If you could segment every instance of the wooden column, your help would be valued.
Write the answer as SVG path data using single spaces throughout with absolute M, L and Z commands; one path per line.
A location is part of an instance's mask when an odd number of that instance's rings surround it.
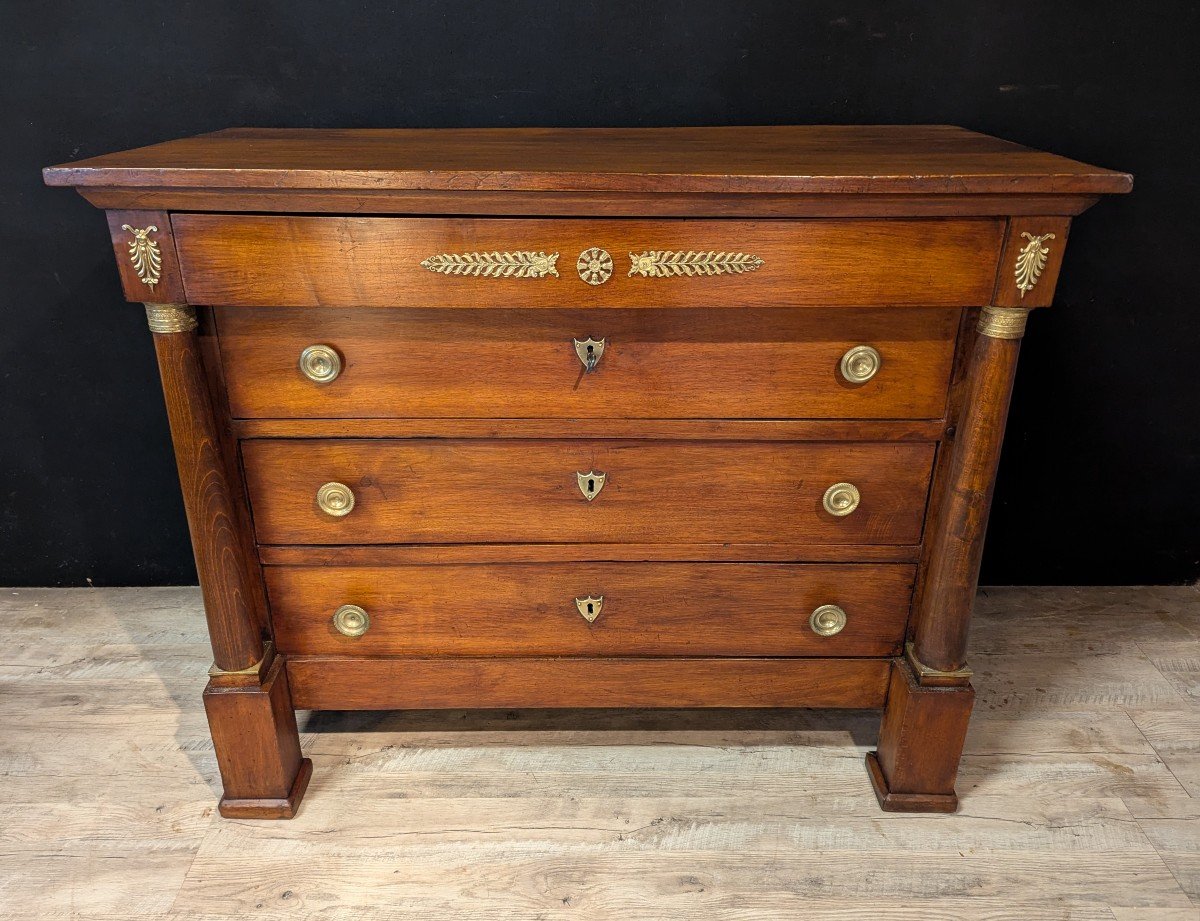
M 263 641 L 260 614 L 262 585 L 248 556 L 246 536 L 239 531 L 239 500 L 230 462 L 225 453 L 202 358 L 195 309 L 183 304 L 146 304 L 149 325 L 152 329 L 214 658 L 204 701 L 224 789 L 219 808 L 222 816 L 238 818 L 293 818 L 311 776 L 312 762 L 302 757 L 284 661 L 273 654 L 273 644 Z
M 1022 216 L 1009 220 L 990 307 L 983 307 L 975 330 L 966 372 L 952 403 L 957 407 L 954 433 L 943 447 L 951 452 L 947 471 L 936 480 L 939 493 L 932 498 L 914 610 L 914 632 L 906 653 L 921 686 L 967 684 L 966 647 L 987 522 L 1019 352 L 1029 310 L 1051 305 L 1070 228 L 1069 219 L 1056 216 Z
M 957 423 L 949 466 L 944 479 L 945 489 L 925 540 L 929 541 L 915 621 L 915 633 L 909 652 L 925 669 L 954 674 L 965 667 L 967 639 L 988 517 L 1020 345 L 1028 312 L 1025 308 L 986 307 L 981 313 L 967 372 L 962 410 Z
M 253 583 L 237 528 L 236 498 L 228 479 L 227 468 L 221 453 L 219 432 L 203 368 L 194 307 L 178 304 L 146 304 L 148 321 L 154 340 L 187 518 L 189 525 L 215 663 L 223 671 L 239 672 L 262 661 L 264 648 L 253 597 L 262 588 Z
M 935 503 L 923 559 L 922 580 L 916 600 L 915 632 L 903 658 L 894 660 L 877 752 L 867 754 L 868 773 L 880 805 L 885 811 L 952 812 L 958 807 L 954 783 L 975 696 L 965 664 L 967 639 L 992 490 L 1027 309 L 987 307 L 981 313 L 966 374 L 957 425 L 947 469 L 938 481 L 945 484 Z

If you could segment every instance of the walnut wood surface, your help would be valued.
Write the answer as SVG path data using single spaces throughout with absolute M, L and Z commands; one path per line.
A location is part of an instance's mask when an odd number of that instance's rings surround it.
M 243 520 L 235 504 L 244 501 L 235 484 L 231 482 L 202 361 L 202 349 L 194 331 L 153 335 L 182 492 L 212 644 L 214 659 L 219 668 L 232 672 L 246 668 L 262 659 L 261 616 L 261 585 L 256 582 L 245 554 L 239 523 Z
M 1035 218 L 1013 218 L 1009 223 L 997 278 L 996 290 L 990 303 L 997 306 L 1033 308 L 1051 305 L 1062 265 L 1071 222 L 1067 219 L 1039 216 Z M 1015 269 L 1020 251 L 1030 242 L 1023 232 L 1037 237 L 1052 232 L 1055 238 L 1044 243 L 1049 250 L 1044 270 L 1033 289 L 1023 292 L 1017 286 Z
M 920 662 L 932 669 L 951 672 L 965 666 L 970 617 L 977 582 L 987 522 L 1020 347 L 1020 339 L 1001 339 L 975 334 L 964 389 L 962 409 L 946 470 L 944 492 L 937 498 L 936 517 L 931 520 L 914 629 L 914 649 Z
M 170 216 L 166 211 L 152 210 L 114 210 L 107 212 L 106 217 L 121 286 L 127 300 L 138 302 L 167 303 L 184 303 L 186 299 L 171 231 Z M 139 229 L 156 228 L 149 237 L 158 247 L 161 260 L 159 280 L 153 285 L 147 284 L 138 274 L 131 260 L 130 245 L 134 238 L 124 225 Z
M 954 786 L 975 694 L 971 687 L 939 688 L 920 687 L 906 661 L 896 660 L 890 677 L 888 695 L 874 765 L 869 764 L 873 783 L 882 808 L 887 811 L 930 812 L 953 812 L 958 804 Z
M 883 656 L 900 650 L 915 573 L 912 566 L 659 563 L 573 563 L 534 565 L 463 565 L 329 568 L 265 567 L 265 576 L 274 614 L 275 638 L 280 652 L 304 655 L 411 656 L 631 655 L 676 656 Z M 342 604 L 360 605 L 371 617 L 368 633 L 356 638 L 342 636 L 332 625 L 331 614 Z M 837 604 L 848 613 L 845 630 L 824 638 L 813 632 L 807 618 L 823 604 Z M 575 598 L 600 596 L 604 598 L 599 616 L 589 624 L 576 609 Z
M 313 544 L 548 542 L 781 542 L 914 544 L 919 540 L 933 453 L 933 445 L 643 442 L 347 441 L 259 441 L 243 443 L 243 459 L 260 543 Z M 357 505 L 345 518 L 330 518 L 314 502 L 318 487 L 333 480 L 353 488 Z M 854 483 L 861 492 L 861 506 L 847 517 L 832 517 L 821 506 L 827 487 L 843 481 Z M 586 501 L 577 486 L 576 473 L 606 472 L 608 483 L 592 502 Z
M 1078 215 L 1096 203 L 1099 196 L 1075 194 L 1020 195 L 939 193 L 821 194 L 545 192 L 513 192 L 462 190 L 316 190 L 147 188 L 82 186 L 76 190 L 96 207 L 108 209 L 156 209 L 191 211 L 422 215 L 629 217 L 731 217 L 774 218 L 879 217 L 986 217 Z
M 1022 194 L 1127 192 L 1131 187 L 1131 177 L 951 126 L 803 126 L 616 129 L 289 129 L 237 128 L 46 168 L 44 178 L 50 185 L 213 188 L 423 190 L 822 193 L 844 194 L 921 192 Z
M 586 418 L 941 418 L 959 314 L 953 310 L 565 310 L 561 311 L 483 310 L 330 310 L 227 308 L 219 312 L 221 346 L 233 413 L 239 417 L 264 418 L 396 417 L 495 418 L 565 417 Z M 342 358 L 343 372 L 331 383 L 315 384 L 299 371 L 298 356 L 314 342 L 332 346 Z M 871 345 L 883 356 L 879 372 L 867 383 L 849 384 L 838 370 L 842 354 L 859 344 Z M 607 340 L 603 356 L 593 372 L 585 374 L 572 341 L 591 338 Z
M 472 563 L 639 562 L 764 562 L 795 563 L 844 562 L 915 563 L 920 549 L 913 545 L 784 543 L 722 543 L 652 544 L 633 543 L 523 544 L 493 543 L 489 544 L 319 545 L 261 545 L 257 551 L 262 564 L 319 567 L 433 565 Z
M 996 220 L 872 221 L 534 220 L 275 216 L 176 214 L 171 220 L 189 301 L 209 305 L 267 307 L 510 307 L 567 308 L 622 307 L 969 306 L 986 303 L 993 293 L 1004 224 Z M 504 278 L 442 275 L 422 268 L 422 261 L 439 254 L 497 251 L 559 252 L 558 277 Z M 746 252 L 764 260 L 754 272 L 686 277 L 630 277 L 630 253 L 657 251 Z M 613 258 L 613 275 L 602 285 L 585 284 L 575 268 L 578 254 L 594 246 L 607 250 Z
M 211 308 L 201 308 L 197 310 L 198 321 L 197 338 L 214 417 L 220 452 L 231 497 L 236 530 L 239 541 L 238 557 L 245 571 L 244 584 L 247 588 L 247 601 L 254 614 L 254 620 L 262 637 L 270 634 L 270 619 L 268 603 L 256 552 L 255 538 L 243 479 L 238 440 L 232 426 L 219 348 Z
M 503 440 L 554 439 L 654 439 L 700 441 L 860 441 L 931 442 L 942 438 L 946 428 L 945 420 L 797 419 L 566 419 L 456 418 L 434 419 L 358 419 L 341 417 L 318 419 L 233 419 L 232 428 L 242 438 L 482 438 Z
M 368 658 L 292 656 L 286 661 L 293 703 L 297 709 L 349 709 L 353 710 L 542 707 L 880 707 L 884 702 L 890 665 L 887 659 L 686 658 L 678 659 L 617 658 Z
M 282 657 L 275 657 L 261 684 L 228 683 L 221 677 L 211 679 L 204 692 L 204 701 L 224 791 L 220 806 L 221 814 L 231 818 L 292 818 L 306 787 L 311 771 L 311 762 L 301 757 L 297 725 Z
M 936 530 L 945 526 L 943 516 L 948 499 L 952 455 L 958 433 L 957 423 L 962 417 L 963 404 L 968 390 L 970 364 L 980 310 L 970 309 L 961 312 L 960 325 L 947 399 L 947 416 L 943 432 L 938 441 L 925 517 L 924 536 L 920 551 L 920 561 L 913 600 L 913 612 L 919 610 L 923 603 L 922 598 L 929 584 L 930 558 L 935 542 L 928 536 Z M 916 622 L 915 616 L 909 619 L 909 640 L 913 639 Z

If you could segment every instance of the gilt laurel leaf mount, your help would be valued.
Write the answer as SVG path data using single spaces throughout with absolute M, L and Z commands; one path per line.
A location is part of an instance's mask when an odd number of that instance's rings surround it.
M 529 251 L 501 252 L 441 253 L 423 260 L 420 264 L 429 271 L 444 275 L 500 278 L 542 278 L 548 276 L 559 277 L 556 265 L 559 254 Z
M 739 274 L 756 271 L 765 261 L 756 255 L 732 252 L 702 251 L 645 251 L 640 254 L 630 253 L 631 265 L 629 276 L 639 275 L 644 278 L 683 276 L 713 276 L 727 274 Z

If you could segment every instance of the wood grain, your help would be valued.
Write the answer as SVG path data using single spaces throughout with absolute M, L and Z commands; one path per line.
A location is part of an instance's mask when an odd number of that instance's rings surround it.
M 219 668 L 237 672 L 261 660 L 263 651 L 260 625 L 262 589 L 245 559 L 239 525 L 242 519 L 235 505 L 243 500 L 229 479 L 229 467 L 222 453 L 222 440 L 207 384 L 198 335 L 193 331 L 153 335 L 154 342 L 184 501 L 211 640 L 214 660 Z
M 118 210 L 110 210 L 105 215 L 123 292 L 127 300 L 137 302 L 168 303 L 182 303 L 186 301 L 171 229 L 169 213 L 161 210 Z M 161 262 L 159 279 L 153 286 L 146 284 L 136 271 L 130 256 L 130 244 L 134 239 L 132 234 L 124 228 L 125 224 L 138 229 L 156 228 L 150 235 L 150 239 L 158 245 Z
M 293 656 L 286 661 L 295 707 L 302 709 L 351 709 L 559 707 L 879 707 L 884 701 L 889 665 L 885 659 L 621 658 L 366 658 Z
M 326 568 L 289 566 L 265 568 L 278 649 L 287 654 L 366 656 L 410 655 L 749 656 L 884 656 L 898 652 L 908 614 L 914 566 L 663 563 L 567 563 L 534 565 L 460 565 Z M 369 632 L 358 638 L 343 637 L 332 627 L 331 613 L 342 604 L 360 605 L 371 617 Z M 810 612 L 824 604 L 838 604 L 848 613 L 846 629 L 834 636 L 820 637 L 808 626 Z M 590 624 L 576 610 L 576 597 L 603 597 L 599 616 Z
M 891 673 L 887 702 L 879 735 L 878 750 L 867 757 L 874 791 L 884 811 L 918 812 L 954 812 L 959 804 L 954 787 L 975 695 L 969 684 L 961 687 L 922 687 L 905 659 L 896 659 Z
M 628 543 L 530 544 L 342 545 L 260 545 L 258 557 L 264 565 L 289 565 L 310 567 L 428 565 L 480 563 L 629 562 L 715 562 L 845 563 L 848 559 L 857 562 L 912 563 L 918 560 L 918 547 L 909 545 L 862 544 L 858 545 L 798 543 L 725 543 L 651 544 Z
M 996 290 L 991 301 L 992 305 L 1030 308 L 1048 306 L 1052 304 L 1066 248 L 1070 226 L 1070 219 L 1045 216 L 1015 217 L 1009 221 L 998 273 Z M 1055 237 L 1042 245 L 1048 250 L 1045 267 L 1033 288 L 1026 291 L 1018 290 L 1015 270 L 1019 254 L 1031 241 L 1021 234 L 1036 236 L 1052 233 Z
M 1078 215 L 1098 202 L 1099 196 L 1082 194 L 1009 195 L 993 194 L 918 193 L 834 194 L 541 192 L 509 192 L 462 190 L 337 190 L 212 189 L 80 186 L 76 190 L 95 207 L 106 209 L 152 209 L 178 211 L 265 212 L 346 214 L 524 216 L 689 217 L 808 218 L 842 217 L 988 217 Z
M 1021 341 L 974 334 L 960 418 L 956 420 L 956 430 L 937 510 L 926 539 L 928 547 L 914 622 L 914 647 L 917 659 L 929 668 L 950 672 L 964 667 L 971 612 L 982 556 L 985 533 Z
M 214 676 L 205 688 L 203 698 L 223 786 L 223 795 L 219 805 L 220 813 L 227 818 L 293 818 L 306 789 L 312 770 L 311 760 L 302 758 L 296 720 L 288 685 L 288 678 L 282 657 L 274 657 L 260 682 L 244 683 L 236 676 Z
M 217 433 L 220 455 L 225 467 L 225 476 L 234 499 L 232 503 L 240 549 L 238 555 L 245 571 L 244 582 L 248 592 L 247 601 L 254 614 L 254 621 L 262 635 L 268 635 L 270 630 L 269 611 L 256 551 L 255 539 L 243 477 L 237 436 L 233 429 L 225 383 L 225 377 L 212 309 L 200 307 L 197 311 L 198 324 L 197 337 Z
M 1131 177 L 951 126 L 822 126 L 554 129 L 301 129 L 237 128 L 47 168 L 43 174 L 48 185 L 163 188 L 366 189 L 553 191 L 823 193 L 852 194 L 923 192 L 987 194 L 1095 194 L 1130 191 Z
M 919 539 L 933 452 L 932 445 L 747 443 L 411 441 L 260 441 L 243 442 L 243 457 L 259 543 L 304 544 L 473 543 L 600 543 L 779 542 L 913 544 Z M 352 488 L 357 504 L 347 516 L 333 519 L 318 508 L 314 496 L 321 485 L 334 480 Z M 854 483 L 862 494 L 860 507 L 847 517 L 832 517 L 821 506 L 826 488 L 842 481 Z M 579 472 L 606 473 L 607 483 L 591 503 L 582 496 L 576 480 Z
M 563 419 L 448 418 L 444 419 L 373 419 L 327 418 L 323 419 L 233 419 L 232 428 L 242 438 L 481 438 L 503 440 L 556 439 L 643 439 L 709 441 L 729 441 L 934 442 L 946 436 L 945 420 L 797 419 Z
M 508 307 L 512 308 L 884 306 L 958 307 L 985 304 L 993 293 L 1004 224 L 995 220 L 888 221 L 518 220 L 487 219 L 266 216 L 176 213 L 171 219 L 188 300 L 208 305 L 263 307 Z M 518 250 L 559 254 L 558 277 L 498 278 L 442 275 L 423 268 L 421 262 L 438 254 Z M 759 256 L 764 264 L 751 273 L 666 278 L 630 276 L 630 255 L 654 250 L 739 252 Z M 585 284 L 576 271 L 576 256 L 594 246 L 607 250 L 613 258 L 613 275 L 602 285 Z
M 245 418 L 687 418 L 936 419 L 942 416 L 958 318 L 956 310 L 683 310 L 671 311 L 607 310 L 398 310 L 392 311 L 229 308 L 219 311 L 220 338 L 233 414 Z M 333 347 L 342 359 L 342 373 L 329 384 L 315 384 L 300 372 L 297 359 L 305 347 L 318 343 Z M 839 361 L 849 348 L 866 344 L 882 355 L 881 369 L 865 384 L 851 384 L 840 374 Z M 590 338 L 606 340 L 605 351 L 594 371 L 586 374 L 572 343 Z

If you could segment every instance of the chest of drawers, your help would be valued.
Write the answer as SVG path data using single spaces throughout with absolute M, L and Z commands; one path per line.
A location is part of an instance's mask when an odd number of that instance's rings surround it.
M 300 748 L 294 710 L 466 707 L 882 707 L 878 750 L 867 755 L 868 775 L 883 809 L 948 812 L 973 694 L 964 650 L 986 519 L 1019 345 L 1030 309 L 1051 303 L 1071 220 L 1104 194 L 1128 191 L 1130 178 L 957 128 L 717 128 L 713 129 L 360 131 L 231 130 L 47 169 L 48 183 L 74 187 L 105 212 L 126 298 L 147 304 L 215 657 L 204 699 L 223 781 L 222 815 L 270 818 L 293 816 L 312 771 Z

